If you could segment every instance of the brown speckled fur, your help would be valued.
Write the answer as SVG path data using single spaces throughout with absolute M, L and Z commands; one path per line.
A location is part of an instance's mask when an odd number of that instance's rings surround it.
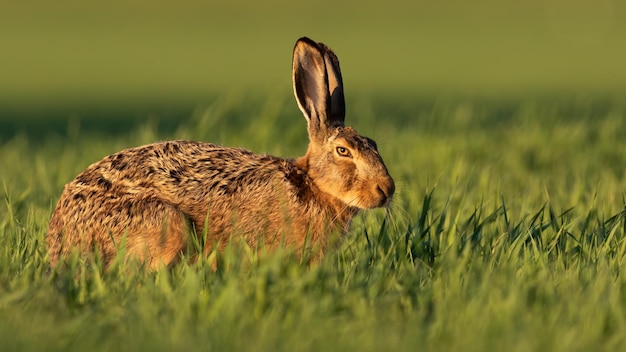
M 185 141 L 163 142 L 120 151 L 90 166 L 65 187 L 51 219 L 46 239 L 50 253 L 51 266 L 54 266 L 74 249 L 86 254 L 97 248 L 106 265 L 116 256 L 118 247 L 125 243 L 126 257 L 140 260 L 153 267 L 172 264 L 188 247 L 192 227 L 201 235 L 205 227 L 208 231 L 204 254 L 234 238 L 243 240 L 250 246 L 264 246 L 270 249 L 280 244 L 301 250 L 307 241 L 321 256 L 331 235 L 346 231 L 350 221 L 358 210 L 387 205 L 394 192 L 394 185 L 373 141 L 360 135 L 352 128 L 343 126 L 344 113 L 343 88 L 337 59 L 330 49 L 307 38 L 301 38 L 294 49 L 294 88 L 299 105 L 307 120 L 310 142 L 306 155 L 295 160 L 254 153 L 243 149 L 222 147 L 213 144 Z

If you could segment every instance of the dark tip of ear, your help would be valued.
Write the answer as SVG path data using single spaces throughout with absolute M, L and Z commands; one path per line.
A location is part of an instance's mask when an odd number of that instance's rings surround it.
M 327 47 L 322 43 L 319 43 L 315 41 L 308 37 L 302 37 L 300 38 L 299 38 L 295 45 L 295 47 L 297 47 L 301 45 L 307 46 L 311 48 L 313 48 L 323 56 L 325 51 L 327 51 Z
M 316 42 L 308 37 L 305 36 L 298 39 L 297 43 L 303 42 L 307 44 L 311 45 L 315 47 L 318 47 L 317 42 Z

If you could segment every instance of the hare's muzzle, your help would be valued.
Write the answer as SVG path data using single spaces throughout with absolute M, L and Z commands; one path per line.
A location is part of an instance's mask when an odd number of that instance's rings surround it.
M 390 177 L 385 177 L 380 180 L 377 185 L 377 189 L 380 199 L 379 203 L 376 207 L 384 207 L 388 206 L 392 198 L 395 191 L 395 185 L 393 179 Z

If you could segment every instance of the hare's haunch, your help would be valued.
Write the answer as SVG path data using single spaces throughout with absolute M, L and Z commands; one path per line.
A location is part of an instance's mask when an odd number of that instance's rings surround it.
M 176 141 L 158 143 L 120 151 L 90 166 L 65 187 L 51 219 L 46 237 L 52 267 L 74 249 L 86 254 L 97 249 L 106 266 L 116 256 L 119 246 L 124 245 L 126 256 L 144 262 L 153 267 L 172 264 L 188 246 L 188 236 L 207 230 L 204 254 L 236 237 L 252 246 L 263 245 L 270 249 L 281 244 L 300 250 L 306 245 L 312 246 L 320 257 L 330 236 L 347 230 L 351 218 L 361 209 L 386 206 L 396 189 L 373 140 L 359 135 L 353 128 L 344 126 L 345 108 L 342 79 L 338 59 L 328 47 L 305 37 L 296 42 L 293 57 L 293 82 L 296 99 L 306 119 L 310 144 L 304 156 L 293 160 L 200 142 Z

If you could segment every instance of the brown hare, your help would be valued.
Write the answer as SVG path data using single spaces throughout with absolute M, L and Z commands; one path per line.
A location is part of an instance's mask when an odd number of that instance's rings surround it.
M 293 54 L 293 87 L 298 104 L 307 121 L 309 144 L 306 154 L 296 160 L 254 153 L 247 150 L 191 141 L 169 141 L 123 150 L 91 165 L 65 187 L 52 216 L 46 238 L 52 267 L 74 250 L 87 254 L 97 250 L 106 267 L 116 255 L 120 245 L 124 244 L 126 258 L 138 260 L 153 268 L 174 263 L 189 246 L 189 236 L 206 234 L 203 251 L 205 255 L 236 238 L 253 247 L 262 246 L 270 250 L 281 244 L 299 251 L 314 247 L 318 259 L 332 236 L 347 231 L 350 220 L 358 210 L 386 206 L 392 197 L 395 187 L 373 140 L 360 135 L 353 128 L 344 126 L 345 106 L 342 79 L 338 59 L 327 46 L 304 37 L 297 41 Z

